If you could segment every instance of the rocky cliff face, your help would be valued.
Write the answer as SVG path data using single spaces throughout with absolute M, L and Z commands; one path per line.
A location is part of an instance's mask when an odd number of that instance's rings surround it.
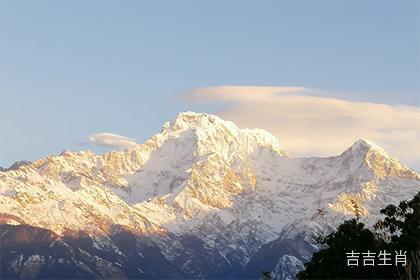
M 185 112 L 165 124 L 161 132 L 143 144 L 122 152 L 113 152 L 98 156 L 88 151 L 74 153 L 67 151 L 58 156 L 52 156 L 0 173 L 0 210 L 2 222 L 48 229 L 62 239 L 82 232 L 87 235 L 99 251 L 119 252 L 129 259 L 131 254 L 144 254 L 136 246 L 124 253 L 119 246 L 111 241 L 118 232 L 129 233 L 136 241 L 132 244 L 148 244 L 153 247 L 160 262 L 168 264 L 166 272 L 183 277 L 223 277 L 260 274 L 259 263 L 270 264 L 265 270 L 275 271 L 279 278 L 290 278 L 316 249 L 310 237 L 315 232 L 328 230 L 354 214 L 354 203 L 358 205 L 367 224 L 371 224 L 379 218 L 379 210 L 388 204 L 411 198 L 420 190 L 420 176 L 399 162 L 373 143 L 361 139 L 339 156 L 324 158 L 290 158 L 283 151 L 275 137 L 263 130 L 240 129 L 234 124 L 212 115 Z M 145 269 L 129 262 L 120 265 L 135 267 L 138 274 Z M 121 273 L 127 277 L 134 276 L 122 268 Z M 109 265 L 115 266 L 115 259 L 108 258 Z M 94 251 L 91 256 L 100 256 Z M 272 261 L 263 261 L 268 256 Z

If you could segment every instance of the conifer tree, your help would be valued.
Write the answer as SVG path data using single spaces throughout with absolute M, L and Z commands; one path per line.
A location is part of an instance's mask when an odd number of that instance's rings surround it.
M 388 279 L 392 278 L 401 279 L 420 279 L 420 192 L 410 201 L 402 201 L 398 206 L 390 204 L 380 211 L 386 217 L 374 226 L 376 232 L 370 230 L 364 227 L 364 224 L 359 222 L 361 212 L 359 207 L 355 201 L 351 201 L 354 206 L 356 219 L 346 221 L 338 227 L 337 231 L 332 233 L 324 238 L 319 239 L 325 248 L 314 254 L 310 262 L 305 265 L 305 270 L 297 274 L 297 279 L 328 279 L 332 278 L 345 279 Z M 381 266 L 364 266 L 360 264 L 357 266 L 349 266 L 347 253 L 354 252 L 361 253 L 369 251 L 378 253 L 385 250 L 388 252 L 406 251 L 407 263 L 405 266 L 401 265 Z M 357 261 L 362 262 L 361 257 Z

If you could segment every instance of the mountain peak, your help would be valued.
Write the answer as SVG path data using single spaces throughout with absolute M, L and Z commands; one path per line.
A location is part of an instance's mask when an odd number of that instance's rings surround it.
M 397 176 L 407 178 L 419 178 L 418 174 L 404 165 L 397 159 L 387 153 L 384 149 L 372 142 L 368 140 L 363 139 L 359 139 L 349 148 L 340 156 L 346 159 L 350 158 L 356 162 L 363 162 L 379 176 Z
M 22 166 L 31 164 L 31 162 L 26 160 L 23 160 L 19 161 L 15 161 L 12 165 L 7 168 L 4 168 L 0 167 L 0 171 L 5 171 L 16 170 L 20 168 Z
M 185 111 L 178 113 L 176 119 L 184 119 L 197 120 L 201 118 L 205 118 L 209 116 L 220 119 L 220 118 L 214 115 L 210 114 L 197 112 L 191 111 Z
M 234 123 L 227 121 L 223 120 L 217 116 L 209 114 L 203 113 L 198 113 L 190 111 L 186 111 L 178 114 L 175 119 L 168 122 L 164 125 L 164 128 L 170 128 L 173 130 L 181 130 L 191 128 L 204 128 L 218 124 L 222 124 L 227 127 L 234 129 L 239 129 Z
M 179 113 L 175 119 L 164 124 L 162 131 L 157 138 L 161 140 L 171 138 L 176 138 L 183 134 L 186 135 L 186 130 L 194 135 L 199 145 L 203 148 L 202 151 L 208 151 L 213 147 L 214 152 L 219 152 L 226 149 L 233 151 L 231 147 L 236 146 L 242 150 L 253 150 L 257 147 L 265 147 L 273 150 L 282 155 L 284 154 L 277 138 L 267 131 L 260 129 L 242 129 L 232 122 L 224 120 L 216 115 L 188 111 Z
M 384 155 L 389 156 L 387 152 L 382 148 L 374 143 L 368 140 L 364 139 L 358 139 L 351 147 L 351 149 L 354 151 L 365 151 L 374 150 Z
M 360 139 L 355 142 L 346 150 L 342 153 L 342 156 L 346 157 L 350 156 L 354 158 L 358 158 L 362 159 L 366 158 L 369 154 L 373 153 L 379 155 L 384 158 L 390 158 L 390 156 L 384 149 L 372 142 L 368 140 L 364 139 Z

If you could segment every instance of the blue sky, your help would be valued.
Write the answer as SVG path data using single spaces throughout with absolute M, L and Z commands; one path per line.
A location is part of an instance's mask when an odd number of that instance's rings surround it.
M 220 106 L 212 103 L 198 103 L 179 98 L 183 94 L 197 88 L 227 85 L 277 86 L 302 86 L 325 91 L 323 95 L 350 100 L 419 107 L 420 45 L 420 5 L 418 1 L 398 2 L 394 1 L 300 2 L 233 2 L 221 1 L 194 3 L 189 1 L 152 3 L 147 1 L 104 2 L 98 1 L 73 1 L 57 3 L 50 1 L 1 1 L 0 48 L 1 85 L 0 92 L 0 166 L 7 166 L 16 160 L 26 159 L 31 160 L 67 149 L 75 150 L 92 149 L 99 152 L 104 150 L 87 143 L 90 134 L 102 132 L 110 132 L 136 138 L 140 143 L 160 130 L 162 123 L 185 109 L 213 112 Z

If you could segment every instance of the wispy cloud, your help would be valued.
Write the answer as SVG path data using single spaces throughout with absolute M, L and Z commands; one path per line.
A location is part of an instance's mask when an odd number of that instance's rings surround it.
M 293 155 L 300 156 L 318 155 L 322 156 L 339 154 L 356 140 L 362 138 L 370 140 L 385 148 L 389 153 L 399 158 L 412 167 L 420 169 L 420 108 L 409 106 L 394 106 L 375 103 L 357 102 L 338 99 L 314 96 L 319 91 L 298 87 L 211 87 L 197 89 L 189 93 L 186 97 L 198 101 L 226 101 L 230 104 L 228 108 L 218 114 L 222 117 L 235 122 L 242 127 L 254 127 L 263 128 L 275 134 L 288 152 Z M 304 93 L 305 95 L 295 94 Z
M 284 87 L 262 86 L 220 86 L 216 87 L 199 88 L 194 90 L 186 94 L 186 98 L 194 100 L 207 100 L 230 101 L 235 101 L 242 100 L 240 101 L 251 100 L 262 100 L 270 97 L 274 95 L 283 94 L 291 94 L 302 93 L 308 90 L 304 87 Z
M 127 149 L 132 148 L 137 145 L 137 143 L 135 139 L 123 136 L 116 134 L 105 132 L 101 133 L 94 134 L 89 136 L 89 140 L 96 145 L 110 147 L 120 149 Z

